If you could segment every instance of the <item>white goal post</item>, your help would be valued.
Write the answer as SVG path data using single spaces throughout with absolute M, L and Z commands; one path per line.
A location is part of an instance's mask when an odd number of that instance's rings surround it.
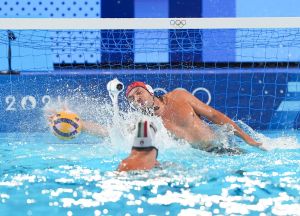
M 260 28 L 300 28 L 300 17 L 261 17 L 257 18 L 0 18 L 0 30 L 31 30 L 35 29 L 44 30 L 56 30 L 96 29 L 100 30 L 115 29 L 231 29 Z

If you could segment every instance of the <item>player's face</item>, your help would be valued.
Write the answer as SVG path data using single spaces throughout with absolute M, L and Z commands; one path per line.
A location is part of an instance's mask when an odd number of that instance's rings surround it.
M 133 104 L 135 107 L 139 107 L 143 109 L 144 108 L 149 108 L 153 106 L 153 96 L 145 89 L 141 87 L 137 87 L 130 91 L 130 92 L 127 97 L 129 102 Z

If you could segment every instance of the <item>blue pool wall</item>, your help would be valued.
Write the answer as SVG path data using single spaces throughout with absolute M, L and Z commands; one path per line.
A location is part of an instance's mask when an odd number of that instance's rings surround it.
M 85 53 L 74 51 L 67 54 L 63 49 L 59 49 L 53 44 L 41 44 L 48 49 L 34 49 L 18 45 L 17 41 L 12 43 L 13 63 L 13 68 L 21 71 L 21 76 L 0 76 L 0 117 L 1 121 L 0 132 L 28 131 L 40 131 L 45 129 L 41 127 L 43 120 L 42 110 L 44 101 L 49 98 L 65 97 L 65 92 L 74 92 L 80 85 L 86 94 L 96 98 L 107 97 L 105 86 L 110 79 L 117 77 L 126 84 L 133 80 L 139 80 L 146 81 L 155 88 L 163 88 L 169 91 L 179 87 L 184 88 L 191 92 L 198 88 L 205 88 L 212 94 L 210 105 L 234 119 L 241 119 L 255 129 L 271 129 L 298 128 L 300 123 L 300 99 L 299 68 L 283 68 L 233 69 L 226 67 L 221 69 L 191 70 L 171 70 L 151 71 L 143 70 L 139 71 L 97 70 L 90 72 L 79 70 L 72 74 L 62 68 L 55 71 L 54 64 L 58 65 L 62 63 L 71 64 L 75 62 L 81 64 L 100 64 L 104 63 L 113 64 L 125 60 L 131 64 L 140 63 L 166 63 L 171 65 L 173 61 L 192 59 L 194 63 L 203 62 L 262 62 L 266 61 L 277 62 L 300 62 L 298 29 L 294 29 L 289 33 L 281 33 L 274 30 L 269 34 L 262 34 L 260 40 L 257 45 L 255 37 L 246 42 L 252 44 L 251 49 L 228 48 L 226 44 L 234 45 L 242 32 L 234 30 L 227 31 L 225 35 L 219 33 L 211 37 L 211 32 L 206 31 L 193 35 L 197 50 L 190 48 L 184 54 L 177 50 L 182 46 L 186 47 L 190 45 L 191 40 L 183 40 L 180 45 L 174 38 L 178 34 L 171 31 L 153 31 L 147 39 L 140 31 L 125 32 L 130 51 L 124 55 L 124 50 L 118 53 L 103 52 L 100 42 L 96 45 L 100 48 L 96 51 L 89 51 L 89 47 L 82 47 L 87 49 Z M 178 1 L 164 0 L 81 0 L 74 1 L 57 0 L 2 0 L 0 4 L 0 18 L 89 18 L 114 17 L 118 18 L 147 17 L 275 17 L 283 16 L 294 17 L 300 16 L 300 0 L 272 0 L 258 1 L 231 0 L 223 1 L 199 0 L 195 1 L 185 0 Z M 135 48 L 140 50 L 139 44 L 144 44 L 152 38 L 158 38 L 162 43 L 155 46 L 161 52 L 136 52 Z M 7 70 L 7 41 L 1 39 L 0 48 L 0 70 Z M 102 40 L 105 45 L 113 46 L 117 41 L 107 41 L 108 35 L 103 31 L 98 41 Z M 198 90 L 196 96 L 203 101 L 207 101 L 207 93 Z M 63 42 L 64 32 L 57 39 L 58 43 Z M 192 32 L 185 30 L 180 34 L 184 37 Z M 0 31 L 0 35 L 2 39 L 6 37 L 6 31 Z M 29 37 L 34 33 L 31 31 L 22 32 Z M 281 44 L 283 38 L 283 46 L 274 48 L 272 44 Z M 262 40 L 267 45 L 263 49 L 259 46 Z M 44 32 L 33 32 L 38 36 L 43 36 Z M 216 56 L 215 50 L 222 50 Z M 118 32 L 113 34 L 118 40 Z M 214 47 L 217 40 L 218 47 Z M 17 30 L 16 35 L 20 38 Z M 275 35 L 284 35 L 279 37 Z
M 163 88 L 168 92 L 178 88 L 183 88 L 190 92 L 197 90 L 195 96 L 206 103 L 209 99 L 208 94 L 212 95 L 209 105 L 224 113 L 234 120 L 241 120 L 250 126 L 255 129 L 284 129 L 299 128 L 300 124 L 300 78 L 296 69 L 295 71 L 282 69 L 275 72 L 266 70 L 261 73 L 260 69 L 237 71 L 228 69 L 230 71 L 194 71 L 171 70 L 152 71 L 151 73 L 142 70 L 138 71 L 126 70 L 111 72 L 96 70 L 83 74 L 82 71 L 68 71 L 56 73 L 42 73 L 35 72 L 12 76 L 0 76 L 0 119 L 2 120 L 0 127 L 0 132 L 33 131 L 42 131 L 46 129 L 43 113 L 43 108 L 49 99 L 55 100 L 59 97 L 63 100 L 64 98 L 69 97 L 78 93 L 78 88 L 83 95 L 110 103 L 106 87 L 107 82 L 114 78 L 118 78 L 126 85 L 135 80 L 139 80 L 144 81 L 156 88 Z M 120 106 L 125 110 L 129 108 L 123 92 L 120 97 Z M 158 96 L 164 93 L 160 91 L 157 91 Z

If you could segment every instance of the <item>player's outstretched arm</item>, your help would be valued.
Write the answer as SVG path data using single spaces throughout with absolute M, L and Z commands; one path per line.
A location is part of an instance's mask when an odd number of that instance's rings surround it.
M 109 135 L 107 128 L 97 123 L 91 121 L 87 121 L 81 120 L 82 126 L 82 130 L 88 133 L 98 136 L 105 137 Z M 58 111 L 59 110 L 53 109 L 48 109 L 46 110 L 45 111 L 45 115 L 50 125 L 53 119 L 53 118 Z M 72 112 L 66 107 L 64 107 L 62 110 Z
M 105 137 L 109 135 L 107 128 L 106 128 L 103 126 L 97 123 L 90 121 L 82 121 L 82 126 L 84 127 L 82 127 L 85 132 L 95 135 L 103 137 Z
M 236 124 L 228 117 L 222 113 L 209 106 L 201 101 L 191 94 L 185 91 L 181 91 L 181 93 L 188 103 L 190 103 L 194 110 L 197 115 L 206 117 L 206 118 L 216 124 L 222 125 L 225 124 L 229 124 L 233 126 L 235 130 L 234 132 L 237 136 L 241 137 L 244 141 L 250 145 L 255 146 L 259 146 L 262 144 L 258 142 L 257 142 L 251 137 L 246 133 Z

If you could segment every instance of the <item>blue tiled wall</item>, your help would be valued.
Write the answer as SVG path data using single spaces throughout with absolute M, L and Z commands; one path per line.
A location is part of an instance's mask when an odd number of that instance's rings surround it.
M 0 17 L 18 18 L 63 18 L 78 18 L 101 17 L 101 10 L 100 8 L 101 0 L 2 0 L 0 3 Z
M 112 64 L 132 64 L 134 61 L 133 43 L 134 39 L 134 31 L 132 30 L 124 31 L 116 30 L 114 31 L 102 31 L 102 42 L 101 46 L 102 54 L 101 62 L 109 65 Z M 134 18 L 134 0 L 103 0 L 101 7 L 102 14 L 102 18 Z M 109 51 L 113 49 L 115 51 Z
M 296 0 L 262 0 L 264 1 L 258 0 L 253 0 L 249 1 L 241 0 L 235 0 L 236 4 L 236 16 L 239 17 L 295 17 L 300 16 L 300 10 L 299 12 L 300 5 L 300 1 Z
M 117 32 L 115 41 L 104 39 L 111 36 L 104 32 L 94 39 L 93 35 L 98 33 L 93 31 L 84 33 L 74 31 L 66 32 L 56 32 L 53 36 L 53 41 L 49 49 L 39 50 L 34 50 L 13 44 L 13 52 L 15 56 L 13 60 L 14 67 L 20 70 L 52 70 L 52 63 L 106 63 L 111 64 L 118 61 L 128 64 L 139 63 L 150 63 L 188 61 L 198 62 L 202 61 L 206 62 L 263 61 L 300 61 L 300 55 L 297 48 L 288 46 L 293 42 L 293 33 L 285 40 L 287 44 L 280 44 L 276 47 L 269 48 L 259 47 L 262 40 L 268 41 L 272 37 L 272 43 L 281 40 L 280 32 L 279 37 L 275 37 L 269 33 L 263 34 L 256 44 L 254 43 L 251 49 L 244 49 L 235 48 L 235 41 L 241 36 L 241 32 L 232 30 L 230 35 L 227 29 L 226 38 L 221 30 L 214 32 L 202 30 L 197 33 L 193 32 L 189 35 L 189 31 L 177 32 L 183 37 L 189 37 L 185 40 L 178 40 L 174 32 L 164 31 L 153 31 L 146 33 L 139 31 L 128 32 L 124 35 Z M 39 18 L 80 18 L 115 17 L 233 17 L 280 16 L 300 16 L 299 8 L 300 2 L 296 0 L 275 0 L 257 1 L 229 0 L 225 2 L 220 0 L 198 0 L 194 1 L 186 0 L 175 1 L 170 0 L 65 0 L 1 0 L 0 5 L 0 17 Z M 7 68 L 6 58 L 7 54 L 5 45 L 0 43 L 0 69 Z M 104 48 L 108 45 L 119 44 L 119 48 L 127 47 L 126 53 L 121 51 L 116 53 Z M 62 48 L 56 44 L 68 40 L 70 45 L 74 49 Z M 80 46 L 84 53 L 76 49 L 80 40 L 89 41 L 91 43 L 82 43 Z M 183 47 L 187 48 L 194 45 L 193 49 L 178 51 L 177 48 Z M 126 44 L 122 44 L 121 37 L 129 38 Z M 211 46 L 218 40 L 218 47 Z M 224 51 L 216 54 L 216 50 Z M 100 45 L 102 37 L 104 44 Z M 29 36 L 32 32 L 26 31 Z
M 252 48 L 246 49 L 236 49 L 236 61 L 246 61 L 250 62 L 257 61 L 261 61 L 265 59 L 269 59 L 269 61 L 299 61 L 300 57 L 299 46 L 298 47 L 299 40 L 295 39 L 295 35 L 299 34 L 299 29 L 294 29 L 288 35 L 283 34 L 281 29 L 276 30 L 261 32 L 260 36 L 255 43 L 252 42 Z M 265 1 L 255 0 L 248 1 L 240 0 L 236 0 L 236 17 L 295 17 L 300 16 L 300 1 L 296 0 L 263 0 Z M 268 47 L 263 46 L 262 41 L 268 41 L 268 43 L 273 45 Z M 236 31 L 236 37 L 240 37 L 242 33 L 240 31 Z M 284 42 L 278 42 L 282 39 L 280 38 L 284 38 Z M 251 33 L 249 31 L 249 38 L 251 37 Z M 247 40 L 247 37 L 244 38 Z
M 221 31 L 203 31 L 203 46 L 202 57 L 204 62 L 235 62 L 235 50 L 234 46 L 236 37 L 236 32 L 237 31 L 232 30 Z M 235 17 L 236 11 L 235 0 L 226 0 L 225 4 L 223 0 L 216 0 L 212 1 L 204 0 L 202 3 L 202 17 L 213 18 L 231 17 Z M 218 41 L 218 49 L 212 44 L 215 44 L 215 41 Z M 222 50 L 222 52 L 216 52 L 216 48 L 218 50 Z
M 169 30 L 158 30 L 150 31 L 144 32 L 146 31 L 135 30 L 134 50 L 135 56 L 134 62 L 138 63 L 142 63 L 147 62 L 152 63 L 169 62 L 169 54 L 168 50 L 169 44 Z M 169 7 L 168 0 L 151 0 L 153 1 L 145 0 L 135 0 L 134 4 L 135 8 L 135 18 L 167 18 L 169 15 Z
M 101 75 L 90 74 L 83 77 L 67 75 L 62 75 L 65 71 L 58 70 L 50 75 L 37 75 L 42 71 L 54 69 L 53 64 L 65 63 L 69 64 L 96 63 L 125 65 L 139 63 L 166 63 L 191 61 L 192 62 L 263 62 L 268 61 L 279 62 L 284 61 L 288 62 L 292 61 L 299 62 L 300 58 L 300 48 L 299 29 L 281 29 L 277 30 L 271 29 L 267 31 L 259 30 L 204 30 L 194 31 L 180 30 L 176 31 L 162 30 L 142 31 L 138 30 L 122 31 L 53 31 L 45 35 L 46 31 L 13 31 L 18 39 L 12 43 L 13 59 L 13 68 L 18 70 L 25 71 L 29 70 L 34 72 L 12 77 L 8 76 L 0 76 L 0 99 L 0 118 L 7 120 L 0 125 L 0 131 L 23 131 L 27 129 L 39 129 L 39 119 L 32 124 L 26 125 L 34 117 L 42 118 L 43 99 L 50 97 L 64 96 L 67 91 L 71 92 L 81 85 L 84 93 L 93 97 L 103 96 L 106 82 L 123 71 L 106 71 Z M 226 67 L 207 69 L 198 71 L 178 70 L 158 71 L 149 75 L 147 69 L 138 74 L 134 74 L 130 71 L 118 77 L 126 84 L 134 80 L 141 80 L 146 81 L 154 87 L 164 88 L 168 91 L 178 87 L 186 88 L 190 93 L 199 87 L 207 89 L 213 95 L 210 105 L 231 117 L 241 119 L 254 128 L 263 129 L 300 128 L 300 80 L 298 68 L 275 69 L 270 70 L 265 68 L 255 69 L 232 68 Z M 112 17 L 233 17 L 282 16 L 300 16 L 300 0 L 267 0 L 263 1 L 255 0 L 250 1 L 238 0 L 197 0 L 193 1 L 187 0 L 57 0 L 1 0 L 0 5 L 0 17 L 37 18 L 89 18 Z M 7 69 L 7 40 L 5 31 L 0 31 L 0 69 Z M 195 95 L 203 101 L 207 101 L 207 95 L 199 90 Z M 80 74 L 84 74 L 86 70 L 76 70 Z M 13 123 L 21 119 L 20 124 Z M 33 44 L 38 47 L 32 48 Z
M 250 126 L 256 129 L 279 129 L 300 128 L 299 114 L 300 110 L 299 102 L 300 82 L 300 75 L 289 73 L 282 69 L 275 72 L 271 72 L 264 73 L 258 70 L 252 70 L 245 73 L 240 69 L 235 70 L 229 69 L 222 73 L 218 74 L 203 70 L 196 73 L 184 73 L 181 71 L 152 71 L 150 74 L 146 71 L 142 71 L 132 74 L 132 71 L 118 71 L 118 73 L 91 73 L 87 75 L 80 74 L 80 70 L 78 71 L 79 75 L 63 74 L 37 74 L 33 73 L 19 76 L 0 76 L 0 118 L 5 120 L 0 125 L 0 132 L 33 131 L 39 131 L 47 129 L 44 123 L 43 109 L 49 100 L 54 100 L 74 97 L 78 94 L 88 96 L 92 98 L 101 98 L 101 102 L 108 98 L 106 87 L 107 82 L 116 77 L 122 81 L 126 85 L 135 80 L 145 81 L 154 88 L 162 88 L 169 92 L 179 87 L 184 88 L 204 102 L 208 102 L 208 93 L 212 96 L 209 105 L 226 114 L 231 118 L 241 120 Z M 121 107 L 128 107 L 123 91 L 120 97 L 120 103 Z M 206 92 L 200 89 L 206 89 Z M 87 99 L 84 96 L 82 100 Z
M 70 32 L 56 32 L 52 35 L 54 39 L 52 45 L 42 44 L 49 49 L 44 48 L 43 50 L 37 49 L 25 48 L 17 44 L 13 45 L 12 50 L 14 55 L 13 62 L 14 69 L 23 70 L 44 70 L 48 71 L 53 69 L 53 63 L 78 63 L 91 62 L 95 63 L 101 61 L 100 40 L 89 43 L 83 43 L 82 48 L 86 50 L 84 55 L 76 49 L 59 49 L 57 44 L 61 41 L 69 40 L 72 48 L 78 46 L 75 41 L 84 40 L 85 36 L 89 38 L 90 31 L 84 35 L 74 31 L 74 32 L 68 31 Z M 92 18 L 101 17 L 101 0 L 2 0 L 0 3 L 0 17 L 3 18 Z M 0 43 L 0 69 L 7 68 L 6 55 L 6 46 Z M 91 47 L 99 46 L 99 52 L 90 52 Z M 30 36 L 34 33 L 26 30 L 26 35 Z M 38 33 L 34 32 L 35 35 L 43 36 L 43 33 Z M 5 34 L 4 32 L 0 32 L 1 35 Z M 71 40 L 75 37 L 78 40 Z M 51 47 L 56 51 L 51 51 Z

